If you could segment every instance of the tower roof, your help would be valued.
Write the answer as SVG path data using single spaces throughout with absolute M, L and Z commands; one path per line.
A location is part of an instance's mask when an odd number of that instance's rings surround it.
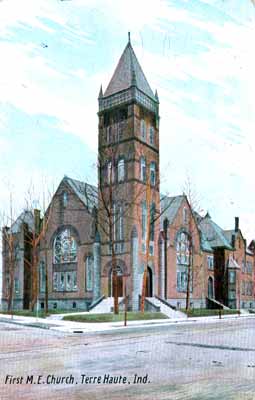
M 139 63 L 131 44 L 129 40 L 120 59 L 112 77 L 108 86 L 104 94 L 104 97 L 110 96 L 119 92 L 126 89 L 130 88 L 131 86 L 135 86 L 141 91 L 155 101 L 158 101 L 153 93 Z

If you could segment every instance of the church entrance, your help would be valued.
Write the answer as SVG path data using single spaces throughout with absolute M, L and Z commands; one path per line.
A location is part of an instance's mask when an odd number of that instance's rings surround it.
M 152 297 L 153 295 L 153 277 L 152 270 L 148 265 L 147 269 L 147 273 L 146 288 L 145 297 Z
M 117 268 L 117 291 L 118 297 L 123 297 L 123 274 L 121 269 L 118 265 Z M 113 289 L 113 274 L 111 270 L 110 285 L 109 296 L 112 297 L 114 296 Z

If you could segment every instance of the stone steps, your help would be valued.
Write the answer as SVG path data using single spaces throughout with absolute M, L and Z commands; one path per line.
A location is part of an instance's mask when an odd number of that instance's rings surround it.
M 114 305 L 114 298 L 112 297 L 108 297 L 106 298 L 105 298 L 98 304 L 93 308 L 90 311 L 92 314 L 108 313 L 112 312 Z M 123 298 L 124 297 L 119 297 L 119 303 L 122 302 Z
M 160 307 L 160 312 L 161 312 L 166 315 L 170 318 L 174 319 L 187 318 L 187 315 L 184 313 L 180 311 L 177 311 L 171 308 L 171 306 L 166 304 L 159 299 L 154 297 L 147 297 L 148 300 L 155 305 L 155 306 Z

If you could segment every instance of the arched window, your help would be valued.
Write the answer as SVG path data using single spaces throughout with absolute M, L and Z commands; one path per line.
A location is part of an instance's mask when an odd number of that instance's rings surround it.
M 142 140 L 146 141 L 146 125 L 144 120 L 142 119 L 140 123 L 140 131 Z
M 208 279 L 208 298 L 213 299 L 214 297 L 213 279 L 214 278 L 210 277 Z
M 188 211 L 186 207 L 184 207 L 183 210 L 183 224 L 187 224 L 188 222 Z
M 150 165 L 150 184 L 153 186 L 155 186 L 156 182 L 156 166 L 155 162 L 151 162 Z
M 85 283 L 86 291 L 92 291 L 93 289 L 93 257 L 90 255 L 86 257 L 85 266 L 86 270 L 85 277 Z
M 155 141 L 155 134 L 154 127 L 152 126 L 150 126 L 150 132 L 149 130 L 150 134 L 149 136 L 150 140 L 150 144 L 153 145 L 154 145 Z
M 142 202 L 142 240 L 145 241 L 146 239 L 147 223 L 147 211 L 146 202 L 144 202 L 146 201 Z
M 56 237 L 54 241 L 53 248 L 53 252 L 54 256 L 53 261 L 55 263 L 61 263 L 76 262 L 77 260 L 77 243 L 75 239 L 72 235 L 70 231 L 70 229 L 66 228 L 61 231 Z
M 150 215 L 150 241 L 154 241 L 154 237 L 155 229 L 154 224 L 155 226 L 155 218 L 156 208 L 155 203 L 153 203 L 151 204 Z
M 176 258 L 177 264 L 185 265 L 189 265 L 190 261 L 190 240 L 188 234 L 185 232 L 180 232 L 177 237 L 176 246 Z
M 123 217 L 123 204 L 119 203 L 115 203 L 114 206 L 114 240 L 116 241 L 120 241 L 124 240 L 124 236 Z
M 189 235 L 185 232 L 182 231 L 178 233 L 176 241 L 176 260 L 177 266 L 176 264 L 177 282 L 177 292 L 186 292 L 187 290 L 188 280 L 189 282 L 189 291 L 192 292 L 193 280 L 191 267 L 190 263 L 191 253 L 191 244 Z
M 140 159 L 140 178 L 142 182 L 146 183 L 146 161 L 145 157 L 142 156 Z
M 124 158 L 120 158 L 118 162 L 118 182 L 123 182 L 125 178 L 125 162 Z
M 68 194 L 65 190 L 62 195 L 63 207 L 66 207 L 68 202 Z

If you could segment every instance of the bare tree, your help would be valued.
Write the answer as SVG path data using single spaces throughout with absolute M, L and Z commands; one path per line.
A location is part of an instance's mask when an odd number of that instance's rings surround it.
M 195 255 L 193 243 L 197 230 L 196 223 L 197 219 L 196 214 L 199 215 L 203 210 L 200 206 L 199 196 L 188 175 L 184 184 L 183 191 L 188 201 L 190 208 L 189 212 L 187 214 L 188 218 L 189 242 L 188 240 L 189 246 L 189 261 L 187 269 L 187 276 L 186 299 L 186 305 L 185 307 L 188 312 L 190 306 L 190 294 L 195 285 L 198 285 L 201 271 L 202 265 L 198 266 L 194 265 L 194 257 Z
M 7 307 L 8 311 L 12 311 L 13 307 L 14 288 L 15 274 L 15 270 L 17 266 L 18 256 L 18 246 L 17 233 L 14 232 L 13 227 L 14 222 L 13 209 L 13 202 L 12 195 L 10 192 L 10 208 L 9 215 L 3 214 L 1 215 L 2 235 L 3 254 L 4 264 L 3 262 L 4 269 L 4 273 L 6 280 L 6 287 Z
M 135 198 L 130 199 L 130 193 L 128 193 L 128 188 L 125 182 L 128 168 L 123 157 L 121 159 L 122 149 L 118 142 L 113 145 L 104 147 L 99 149 L 98 158 L 98 165 L 99 177 L 97 203 L 97 218 L 98 228 L 102 235 L 103 241 L 108 247 L 109 254 L 112 266 L 112 291 L 114 299 L 114 313 L 117 314 L 119 310 L 118 299 L 118 279 L 117 260 L 116 256 L 122 252 L 126 237 L 127 227 L 131 222 L 133 217 L 131 211 L 135 204 L 136 200 L 139 196 L 140 190 L 136 193 Z
M 102 235 L 102 242 L 106 249 L 108 246 L 108 254 L 111 260 L 112 268 L 112 291 L 114 299 L 114 313 L 118 313 L 118 284 L 117 255 L 123 253 L 124 242 L 128 240 L 129 229 L 137 219 L 136 211 L 140 205 L 140 201 L 146 191 L 146 185 L 142 184 L 138 185 L 135 189 L 127 183 L 127 177 L 132 173 L 129 169 L 130 160 L 135 159 L 140 159 L 141 156 L 139 148 L 134 149 L 133 144 L 127 145 L 123 145 L 121 140 L 125 123 L 124 122 L 104 128 L 105 135 L 101 142 L 98 151 L 98 160 L 97 165 L 99 178 L 98 181 L 98 190 L 96 195 L 97 219 L 97 223 L 98 229 Z
M 41 234 L 40 247 L 42 251 L 43 249 L 44 259 L 44 271 L 45 272 L 41 271 L 42 274 L 45 273 L 45 314 L 49 313 L 48 312 L 48 299 L 49 289 L 48 268 L 48 245 L 46 235 L 47 230 L 48 226 L 49 223 L 52 218 L 52 205 L 51 201 L 47 209 L 46 208 L 46 199 L 45 190 L 43 193 L 43 215 L 41 227 Z M 48 192 L 48 198 L 52 197 L 51 196 L 50 192 Z M 43 277 L 40 278 L 43 279 Z
M 141 301 L 141 312 L 144 312 L 145 305 L 145 301 L 147 282 L 147 278 L 148 280 L 147 274 L 149 255 L 150 238 L 151 230 L 151 193 L 150 180 L 149 174 L 147 174 L 146 191 L 146 201 L 147 219 L 146 223 L 147 227 L 146 234 L 146 249 L 145 266 L 143 276 L 142 288 Z
M 160 182 L 162 181 L 163 175 L 159 176 L 159 171 L 156 171 L 156 175 L 154 184 L 152 186 L 151 177 L 147 172 L 146 181 L 146 186 L 145 190 L 146 196 L 146 229 L 145 252 L 145 267 L 143 275 L 142 285 L 141 302 L 141 312 L 144 312 L 145 306 L 146 289 L 147 285 L 148 275 L 148 264 L 150 256 L 150 245 L 151 235 L 153 235 L 153 240 L 160 235 L 161 226 L 160 225 L 160 219 L 163 214 L 168 210 L 169 205 L 163 206 L 164 201 L 168 196 L 167 192 L 164 196 L 160 196 L 158 205 L 159 209 L 154 208 L 153 197 L 153 191 L 152 189 L 160 187 Z
M 30 270 L 31 280 L 31 290 L 30 309 L 34 310 L 35 305 L 38 300 L 39 290 L 39 272 L 40 250 L 44 249 L 45 267 L 45 291 L 46 313 L 48 310 L 48 275 L 47 252 L 46 232 L 51 216 L 52 209 L 51 204 L 46 210 L 46 203 L 45 192 L 43 192 L 43 213 L 37 208 L 34 207 L 40 203 L 40 200 L 36 200 L 35 191 L 33 185 L 31 185 L 27 192 L 26 205 L 26 211 L 30 212 L 33 216 L 33 224 L 29 228 L 25 230 L 24 241 L 30 250 L 29 255 L 23 260 Z M 48 198 L 50 198 L 50 193 L 48 193 Z

